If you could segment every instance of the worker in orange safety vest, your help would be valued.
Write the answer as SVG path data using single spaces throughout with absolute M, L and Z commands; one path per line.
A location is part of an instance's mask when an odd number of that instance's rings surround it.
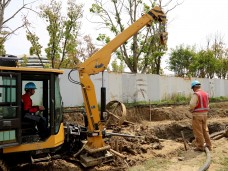
M 190 112 L 192 112 L 192 126 L 193 132 L 195 139 L 195 144 L 196 148 L 193 150 L 200 151 L 204 151 L 206 145 L 207 148 L 208 147 L 209 150 L 212 150 L 212 146 L 211 141 L 209 135 L 208 127 L 207 122 L 207 116 L 209 109 L 209 98 L 208 94 L 201 89 L 201 84 L 199 81 L 195 80 L 191 83 L 191 88 L 193 91 L 194 92 L 190 101 Z

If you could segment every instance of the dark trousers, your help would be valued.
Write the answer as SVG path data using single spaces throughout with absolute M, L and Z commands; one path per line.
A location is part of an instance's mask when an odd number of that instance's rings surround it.
M 49 131 L 48 131 L 46 118 L 42 116 L 36 115 L 32 113 L 26 113 L 24 117 L 26 119 L 24 120 L 30 121 L 28 120 L 35 122 L 37 126 L 39 135 L 41 138 L 45 138 L 49 135 Z

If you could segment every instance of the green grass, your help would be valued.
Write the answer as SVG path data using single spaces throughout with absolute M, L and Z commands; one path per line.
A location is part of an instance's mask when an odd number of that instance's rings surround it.
M 141 101 L 130 103 L 124 103 L 126 107 L 132 107 L 142 105 L 159 105 L 157 106 L 162 105 L 170 105 L 175 104 L 179 105 L 177 104 L 184 105 L 189 104 L 191 97 L 186 97 L 178 94 L 174 94 L 170 96 L 165 99 L 158 101 L 153 101 L 149 102 L 145 101 Z M 219 102 L 228 101 L 228 97 L 220 96 L 221 97 L 210 98 L 210 103 L 217 102 Z
M 214 98 L 212 98 L 214 97 L 210 98 L 210 102 L 217 102 L 228 101 L 228 97 L 222 96 Z

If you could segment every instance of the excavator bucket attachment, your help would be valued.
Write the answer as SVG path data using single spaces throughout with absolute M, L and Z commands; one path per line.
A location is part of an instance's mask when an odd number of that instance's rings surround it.
M 166 20 L 166 15 L 162 10 L 160 7 L 156 6 L 151 10 L 151 12 L 155 17 L 158 21 L 164 24 L 166 23 L 167 19 Z
M 85 168 L 98 165 L 103 163 L 107 163 L 113 161 L 113 155 L 108 151 L 106 151 L 106 154 L 99 156 L 99 155 L 96 157 L 94 157 L 88 154 L 84 154 L 80 155 L 80 162 Z
M 98 165 L 102 163 L 106 163 L 112 161 L 113 161 L 113 155 L 108 151 L 110 148 L 110 146 L 108 145 L 98 149 L 92 149 L 89 147 L 84 145 L 85 153 L 81 154 L 80 157 L 80 162 L 85 168 Z

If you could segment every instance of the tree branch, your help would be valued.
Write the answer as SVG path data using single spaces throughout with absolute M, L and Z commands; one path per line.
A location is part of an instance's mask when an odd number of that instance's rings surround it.
M 17 10 L 13 15 L 4 21 L 3 21 L 2 25 L 3 25 L 8 22 L 8 21 L 12 19 L 23 9 L 28 5 L 34 3 L 35 1 L 32 2 L 21 5 L 23 6 Z M 25 8 L 30 10 L 32 9 L 29 8 Z M 10 0 L 7 2 L 9 3 L 10 1 Z M 36 0 L 36 1 L 37 1 L 38 0 Z

